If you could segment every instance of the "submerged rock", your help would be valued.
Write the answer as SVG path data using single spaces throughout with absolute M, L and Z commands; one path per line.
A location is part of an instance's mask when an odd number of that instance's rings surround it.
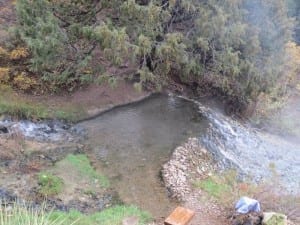
M 6 126 L 2 125 L 0 125 L 0 133 L 8 133 L 8 128 Z

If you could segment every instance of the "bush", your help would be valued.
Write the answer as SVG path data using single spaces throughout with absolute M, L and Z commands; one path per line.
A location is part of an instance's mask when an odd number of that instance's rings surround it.
M 27 48 L 21 47 L 19 48 L 17 48 L 12 51 L 11 52 L 9 56 L 10 59 L 13 60 L 18 60 L 26 58 L 29 56 L 29 52 Z
M 9 54 L 5 49 L 0 46 L 0 59 L 6 59 L 9 55 Z
M 7 84 L 10 78 L 9 74 L 10 70 L 8 67 L 0 67 L 0 83 L 5 84 Z
M 33 89 L 33 88 L 37 86 L 37 81 L 34 79 L 30 77 L 24 72 L 22 72 L 22 73 L 14 77 L 13 82 L 14 85 L 19 89 L 23 91 L 29 91 Z
M 16 37 L 27 46 L 31 53 L 30 70 L 42 76 L 44 80 L 53 83 L 61 88 L 67 86 L 70 91 L 77 85 L 85 81 L 82 73 L 88 66 L 90 60 L 97 61 L 97 56 L 104 56 L 106 61 L 101 60 L 103 65 L 119 66 L 124 62 L 129 62 L 139 76 L 139 82 L 135 85 L 139 89 L 144 86 L 160 89 L 168 84 L 174 77 L 181 82 L 212 88 L 246 105 L 257 98 L 261 92 L 269 93 L 280 80 L 283 70 L 283 66 L 286 62 L 284 47 L 291 38 L 292 23 L 287 14 L 286 0 L 278 0 L 274 2 L 259 0 L 248 1 L 244 0 L 195 0 L 169 1 L 153 0 L 140 2 L 132 0 L 96 1 L 76 1 L 18 0 L 16 6 L 17 10 L 18 22 L 16 29 Z M 95 49 L 102 53 L 92 54 Z

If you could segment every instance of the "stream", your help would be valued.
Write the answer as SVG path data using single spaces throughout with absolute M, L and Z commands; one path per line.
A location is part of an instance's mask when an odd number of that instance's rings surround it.
M 207 107 L 196 101 L 172 95 L 153 95 L 143 101 L 115 108 L 94 118 L 69 127 L 59 122 L 47 123 L 33 123 L 26 121 L 14 123 L 8 120 L 0 122 L 0 129 L 8 132 L 17 127 L 26 138 L 32 138 L 42 141 L 48 140 L 53 141 L 72 142 L 74 134 L 83 136 L 82 141 L 90 147 L 92 159 L 98 169 L 111 180 L 111 185 L 117 192 L 123 203 L 136 205 L 143 209 L 148 211 L 156 218 L 165 217 L 178 203 L 170 199 L 160 176 L 162 165 L 167 162 L 174 149 L 185 142 L 190 137 L 198 137 L 200 141 L 213 155 L 221 170 L 232 168 L 238 169 L 241 179 L 250 179 L 255 182 L 268 181 L 275 178 L 285 191 L 298 196 L 300 188 L 300 148 L 298 142 L 292 142 L 274 134 L 256 130 L 248 124 L 244 124 L 224 115 L 213 107 Z

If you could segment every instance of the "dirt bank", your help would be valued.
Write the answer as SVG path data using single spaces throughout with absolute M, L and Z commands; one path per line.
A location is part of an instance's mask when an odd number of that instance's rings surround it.
M 117 86 L 113 88 L 106 84 L 100 85 L 92 84 L 86 87 L 80 89 L 70 94 L 58 95 L 50 95 L 36 96 L 25 94 L 20 93 L 16 94 L 19 100 L 26 102 L 32 105 L 43 105 L 47 107 L 49 111 L 60 111 L 71 114 L 72 117 L 75 122 L 78 121 L 97 116 L 103 112 L 111 109 L 114 107 L 127 104 L 138 101 L 149 96 L 152 93 L 145 91 L 138 91 L 134 88 L 132 83 L 127 81 L 119 80 Z

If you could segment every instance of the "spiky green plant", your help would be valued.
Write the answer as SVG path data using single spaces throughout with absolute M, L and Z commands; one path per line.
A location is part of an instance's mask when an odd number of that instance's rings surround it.
M 65 222 L 65 218 L 61 216 L 54 219 L 53 218 L 52 214 L 54 213 L 52 212 L 46 212 L 45 207 L 42 207 L 38 209 L 35 209 L 31 207 L 28 207 L 22 204 L 15 204 L 12 206 L 6 206 L 0 209 L 0 225 L 63 225 Z M 69 220 L 69 224 L 72 225 L 76 224 L 76 221 L 70 222 Z

